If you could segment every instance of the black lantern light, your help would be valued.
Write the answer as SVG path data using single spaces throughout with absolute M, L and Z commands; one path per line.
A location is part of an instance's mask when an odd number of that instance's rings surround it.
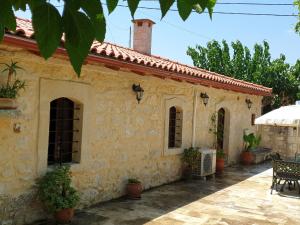
M 136 94 L 136 98 L 139 104 L 143 96 L 144 92 L 143 88 L 139 85 L 141 84 L 135 85 L 137 84 L 133 84 L 132 89 Z
M 205 106 L 207 105 L 209 99 L 209 95 L 208 97 L 207 93 L 201 93 L 200 96 L 202 99 Z
M 249 99 L 247 98 L 245 101 L 247 105 L 249 110 L 251 109 L 253 102 Z

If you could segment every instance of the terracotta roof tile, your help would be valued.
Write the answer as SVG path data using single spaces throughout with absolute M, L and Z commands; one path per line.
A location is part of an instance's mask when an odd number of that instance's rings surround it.
M 153 67 L 163 71 L 171 72 L 177 74 L 179 80 L 184 75 L 192 76 L 197 79 L 212 81 L 223 84 L 231 85 L 235 91 L 237 89 L 233 87 L 238 87 L 243 88 L 244 92 L 248 92 L 250 93 L 255 92 L 255 94 L 266 95 L 270 95 L 273 89 L 259 85 L 236 79 L 223 75 L 222 75 L 202 69 L 186 65 L 160 57 L 152 55 L 146 55 L 133 50 L 129 48 L 122 47 L 117 45 L 106 42 L 101 43 L 94 41 L 91 47 L 91 54 L 95 55 L 99 55 L 113 59 L 124 61 L 148 67 Z M 28 38 L 34 38 L 34 32 L 30 20 L 23 19 L 17 18 L 17 28 L 15 32 L 8 31 L 8 33 Z

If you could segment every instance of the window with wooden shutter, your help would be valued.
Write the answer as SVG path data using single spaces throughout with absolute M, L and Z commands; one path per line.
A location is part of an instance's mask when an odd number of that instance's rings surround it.
M 82 109 L 80 104 L 77 104 L 71 100 L 67 98 L 58 98 L 60 99 L 53 100 L 50 104 L 50 118 L 49 131 L 48 154 L 48 165 L 67 163 L 75 162 L 79 162 L 80 158 L 81 134 L 81 123 Z
M 169 127 L 168 146 L 170 148 L 180 148 L 182 144 L 182 126 L 183 114 L 181 109 L 177 107 L 173 106 L 169 109 Z

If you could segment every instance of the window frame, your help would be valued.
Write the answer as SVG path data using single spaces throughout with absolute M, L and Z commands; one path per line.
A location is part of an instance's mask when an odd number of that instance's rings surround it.
M 183 153 L 184 146 L 186 138 L 185 136 L 186 124 L 187 120 L 186 115 L 187 114 L 186 109 L 186 102 L 182 96 L 165 96 L 164 101 L 165 108 L 164 123 L 165 123 L 164 128 L 164 148 L 163 155 L 166 156 L 171 155 L 175 155 Z M 169 113 L 170 108 L 174 106 L 177 108 L 178 107 L 182 112 L 182 121 L 181 130 L 182 128 L 181 137 L 181 147 L 169 147 L 169 123 L 170 117 Z
M 87 165 L 89 156 L 88 152 L 90 139 L 88 132 L 95 132 L 93 124 L 94 113 L 94 102 L 96 102 L 94 92 L 90 85 L 90 84 L 79 82 L 63 80 L 54 80 L 45 78 L 41 78 L 39 84 L 38 116 L 39 117 L 37 127 L 38 125 L 37 142 L 38 140 L 37 149 L 37 168 L 38 174 L 43 174 L 54 166 L 48 166 L 48 151 L 49 131 L 50 109 L 50 102 L 58 98 L 64 97 L 69 99 L 76 103 L 81 105 L 82 108 L 81 113 L 82 122 L 81 137 L 81 143 L 80 152 L 77 157 L 79 158 L 80 163 L 65 163 L 71 165 L 71 170 L 79 170 Z

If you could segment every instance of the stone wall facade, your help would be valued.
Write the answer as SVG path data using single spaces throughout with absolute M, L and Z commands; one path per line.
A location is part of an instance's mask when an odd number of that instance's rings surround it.
M 296 152 L 300 152 L 300 131 L 295 127 L 288 127 L 268 126 L 260 126 L 259 131 L 261 135 L 262 139 L 261 144 L 263 147 L 267 147 L 272 149 L 272 152 L 277 153 L 275 152 L 279 153 L 282 157 L 292 158 L 294 157 Z
M 82 140 L 81 145 L 80 163 L 72 164 L 72 169 L 74 185 L 81 193 L 81 207 L 122 196 L 128 178 L 137 178 L 142 181 L 145 189 L 164 184 L 179 179 L 181 175 L 181 153 L 184 148 L 192 146 L 207 147 L 212 147 L 214 140 L 213 136 L 209 131 L 211 115 L 223 107 L 227 113 L 226 144 L 229 164 L 238 162 L 243 143 L 242 136 L 245 128 L 255 131 L 255 127 L 251 125 L 251 114 L 260 115 L 261 107 L 261 97 L 228 91 L 148 76 L 141 76 L 126 70 L 115 71 L 100 65 L 84 65 L 80 79 L 77 77 L 66 59 L 55 57 L 45 61 L 40 57 L 22 49 L 4 45 L 0 45 L 0 62 L 8 63 L 12 60 L 17 61 L 24 70 L 19 70 L 18 77 L 26 81 L 26 88 L 17 99 L 19 107 L 16 111 L 0 110 L 0 221 L 4 224 L 23 224 L 45 216 L 41 211 L 40 206 L 35 200 L 35 193 L 34 186 L 36 179 L 47 171 L 47 162 L 49 119 L 49 107 L 50 101 L 58 97 L 67 97 L 83 104 Z M 181 105 L 183 112 L 183 127 L 182 148 L 175 151 L 166 148 L 165 118 L 168 111 L 167 106 L 173 102 Z M 139 105 L 132 90 L 132 84 L 140 84 L 145 91 L 142 101 Z M 201 92 L 206 92 L 210 98 L 206 107 L 199 96 Z M 253 105 L 250 111 L 245 103 L 245 98 L 251 98 Z M 20 132 L 14 132 L 14 125 L 20 126 Z

